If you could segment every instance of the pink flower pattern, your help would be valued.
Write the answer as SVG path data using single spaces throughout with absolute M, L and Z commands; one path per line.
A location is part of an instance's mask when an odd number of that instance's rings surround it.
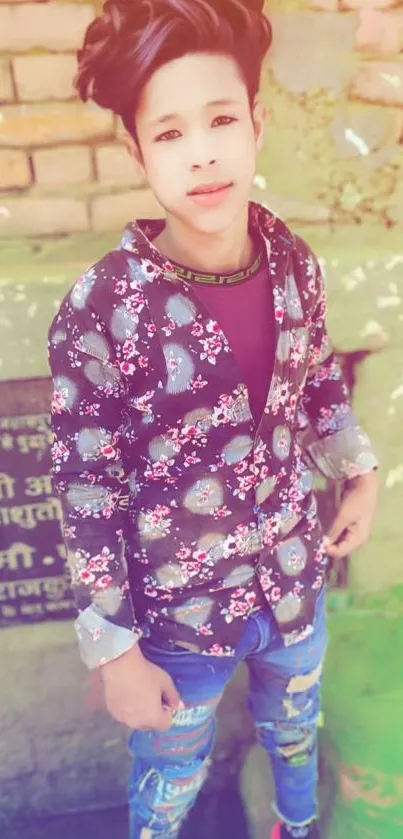
M 233 655 L 252 609 L 267 602 L 286 641 L 295 643 L 311 632 L 316 601 L 325 579 L 326 563 L 321 526 L 315 513 L 308 467 L 297 436 L 298 416 L 307 416 L 320 442 L 320 457 L 340 479 L 371 469 L 376 463 L 370 444 L 354 419 L 340 367 L 331 349 L 325 324 L 326 300 L 320 268 L 308 246 L 267 209 L 251 203 L 250 222 L 269 248 L 268 270 L 272 286 L 277 340 L 283 348 L 276 356 L 272 384 L 260 425 L 253 424 L 246 386 L 240 379 L 232 351 L 218 323 L 202 309 L 190 285 L 172 283 L 172 267 L 150 243 L 161 228 L 160 222 L 130 224 L 119 249 L 108 254 L 82 278 L 62 304 L 50 331 L 49 354 L 55 386 L 52 409 L 55 440 L 52 451 L 54 484 L 63 506 L 64 532 L 79 615 L 84 624 L 88 658 L 108 660 L 108 636 L 112 657 L 119 631 L 124 645 L 151 623 L 166 638 L 187 641 L 207 655 Z M 180 325 L 172 315 L 171 300 L 176 294 L 189 299 L 190 322 Z M 234 463 L 225 456 L 229 444 L 238 437 L 253 440 L 249 453 Z M 87 334 L 99 336 L 108 351 L 91 359 Z M 297 536 L 282 529 L 291 516 L 298 524 Z M 250 574 L 240 586 L 236 569 L 250 567 Z M 287 575 L 281 565 L 288 560 L 295 571 Z

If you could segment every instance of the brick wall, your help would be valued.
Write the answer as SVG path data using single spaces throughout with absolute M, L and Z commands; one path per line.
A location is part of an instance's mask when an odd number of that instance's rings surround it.
M 315 224 L 366 223 L 390 227 L 403 225 L 403 0 L 268 0 L 268 10 L 273 19 L 275 38 L 263 88 L 270 112 L 266 146 L 259 168 L 267 184 L 262 197 L 289 221 Z M 18 0 L 0 0 L 0 236 L 39 235 L 120 229 L 129 216 L 159 211 L 122 143 L 120 130 L 111 114 L 77 101 L 72 83 L 75 67 L 75 52 L 96 9 L 88 2 L 22 2 Z
M 78 99 L 73 87 L 73 79 L 76 69 L 75 53 L 81 43 L 85 29 L 95 14 L 94 6 L 85 2 L 7 2 L 0 1 L 0 205 L 0 235 L 42 235 L 118 229 L 140 207 L 154 214 L 156 206 L 144 186 L 141 174 L 122 142 L 122 132 L 113 115 L 90 104 L 85 106 Z
M 403 0 L 269 0 L 274 27 L 274 43 L 263 91 L 270 111 L 266 147 L 262 157 L 261 168 L 266 180 L 269 203 L 291 222 L 338 225 L 367 224 L 387 228 L 403 224 L 402 178 L 403 170 Z

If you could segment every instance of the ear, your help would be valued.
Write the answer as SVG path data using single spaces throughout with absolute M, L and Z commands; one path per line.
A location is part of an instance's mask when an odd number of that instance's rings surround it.
M 263 102 L 256 100 L 253 107 L 252 117 L 254 126 L 256 145 L 258 151 L 262 150 L 264 139 L 265 127 L 267 116 L 267 109 Z

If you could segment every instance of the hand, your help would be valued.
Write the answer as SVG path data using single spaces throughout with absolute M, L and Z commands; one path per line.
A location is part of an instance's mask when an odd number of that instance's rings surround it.
M 329 556 L 334 559 L 340 559 L 349 555 L 366 543 L 370 535 L 376 512 L 378 497 L 378 474 L 374 471 L 366 475 L 360 476 L 348 482 L 347 489 L 336 517 L 324 541 L 325 548 Z
M 101 670 L 104 686 L 104 692 L 107 710 L 117 721 L 126 725 L 132 730 L 143 731 L 168 731 L 172 725 L 172 711 L 184 709 L 184 705 L 169 674 L 143 657 L 140 647 L 136 644 L 131 650 L 121 657 L 102 666 Z

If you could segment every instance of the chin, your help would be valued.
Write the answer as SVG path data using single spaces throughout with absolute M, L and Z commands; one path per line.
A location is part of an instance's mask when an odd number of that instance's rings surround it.
M 234 224 L 245 211 L 247 212 L 248 202 L 244 202 L 236 207 L 223 207 L 205 210 L 197 215 L 188 216 L 185 220 L 187 225 L 203 233 L 215 234 L 219 234 L 225 231 Z

